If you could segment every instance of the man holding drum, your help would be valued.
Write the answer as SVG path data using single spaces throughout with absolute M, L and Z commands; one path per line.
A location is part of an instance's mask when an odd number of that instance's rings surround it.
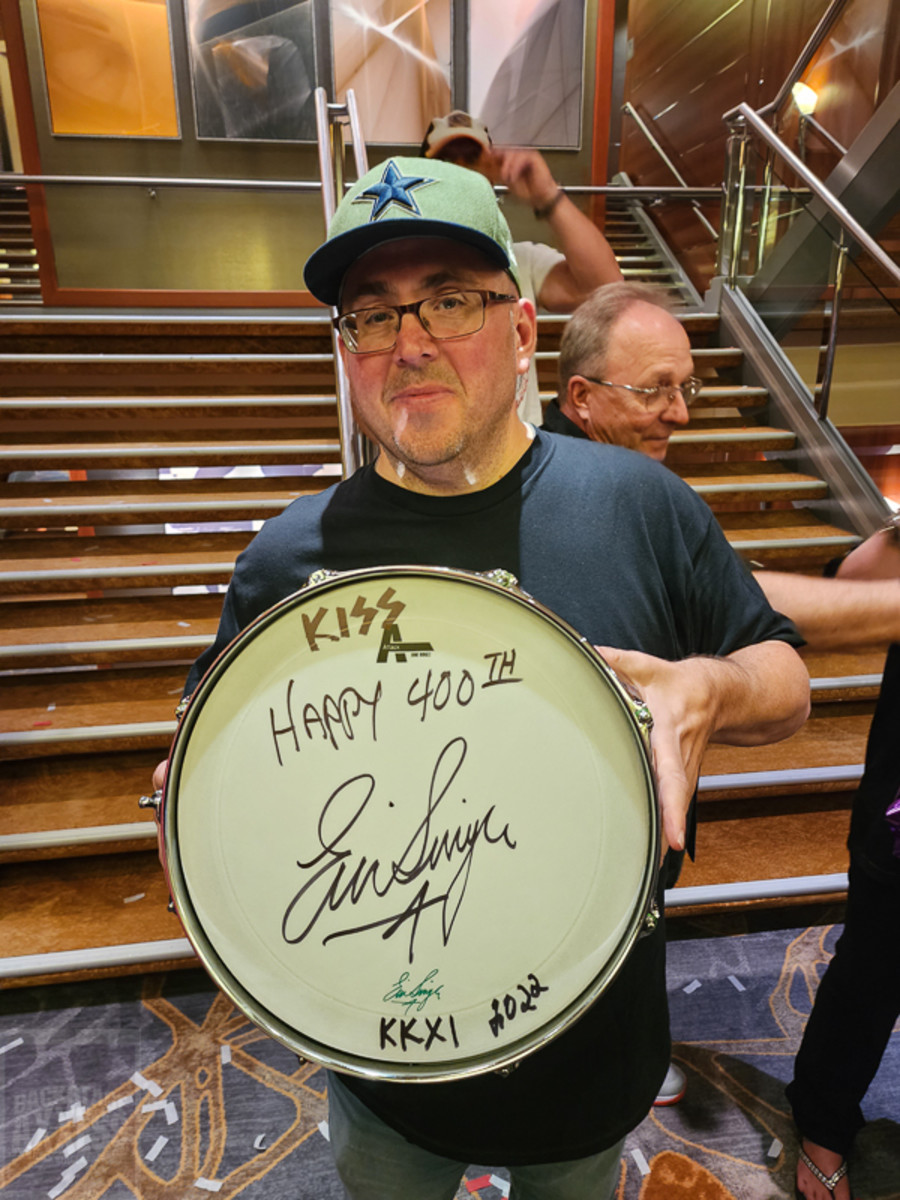
M 236 565 L 215 646 L 198 660 L 188 679 L 188 694 L 217 654 L 257 615 L 306 584 L 312 572 L 410 564 L 483 572 L 502 567 L 517 577 L 523 589 L 581 633 L 640 692 L 654 717 L 652 744 L 665 843 L 679 849 L 703 751 L 709 740 L 752 745 L 789 736 L 808 715 L 808 681 L 790 624 L 775 613 L 735 558 L 706 506 L 682 483 L 637 455 L 556 437 L 522 424 L 515 406 L 535 345 L 535 308 L 520 298 L 511 236 L 486 179 L 451 164 L 400 157 L 381 164 L 354 185 L 340 204 L 326 240 L 306 264 L 306 285 L 324 303 L 335 305 L 356 419 L 377 448 L 377 460 L 318 496 L 300 499 L 266 525 Z M 393 1082 L 351 1074 L 329 1074 L 330 1134 L 339 1174 L 353 1200 L 452 1200 L 468 1163 L 509 1166 L 516 1200 L 601 1200 L 615 1191 L 623 1139 L 646 1115 L 668 1067 L 670 1048 L 665 983 L 665 938 L 662 924 L 634 944 L 614 980 L 577 1022 L 504 1073 L 489 1071 L 444 1083 Z M 541 730 L 497 729 L 496 739 L 539 739 Z

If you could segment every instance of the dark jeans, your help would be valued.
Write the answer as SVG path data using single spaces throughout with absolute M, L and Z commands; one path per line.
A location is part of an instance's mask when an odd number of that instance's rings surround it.
M 864 1122 L 860 1104 L 876 1072 L 900 1010 L 900 889 L 875 880 L 851 862 L 846 920 L 833 957 L 819 985 L 812 1010 L 795 1063 L 794 1078 L 786 1091 L 800 1135 L 845 1157 Z

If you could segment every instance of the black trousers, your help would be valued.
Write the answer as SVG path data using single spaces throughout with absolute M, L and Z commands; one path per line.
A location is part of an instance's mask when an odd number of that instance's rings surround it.
M 878 881 L 854 864 L 851 857 L 846 921 L 833 957 L 819 985 L 812 1010 L 795 1062 L 794 1078 L 786 1091 L 800 1135 L 845 1157 L 864 1122 L 860 1104 L 878 1068 L 900 1010 L 900 888 Z

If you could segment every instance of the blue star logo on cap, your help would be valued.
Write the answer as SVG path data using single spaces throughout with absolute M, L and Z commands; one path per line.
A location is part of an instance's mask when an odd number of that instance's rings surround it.
M 426 177 L 408 176 L 401 174 L 394 162 L 389 160 L 379 182 L 372 184 L 355 198 L 356 203 L 368 200 L 374 201 L 369 221 L 377 221 L 392 204 L 420 217 L 421 213 L 415 199 L 411 194 L 413 190 L 435 181 Z

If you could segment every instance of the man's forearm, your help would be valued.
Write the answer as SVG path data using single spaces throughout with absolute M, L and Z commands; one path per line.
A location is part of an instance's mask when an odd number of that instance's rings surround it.
M 711 672 L 711 700 L 714 712 L 710 741 L 735 745 L 760 745 L 784 739 L 798 730 L 809 715 L 810 695 L 809 678 L 803 662 L 792 647 L 781 641 L 767 641 L 740 649 L 721 659 L 702 660 Z
M 873 581 L 833 579 L 764 571 L 754 574 L 772 607 L 790 618 L 812 650 L 862 650 L 878 648 L 900 640 L 900 580 Z

